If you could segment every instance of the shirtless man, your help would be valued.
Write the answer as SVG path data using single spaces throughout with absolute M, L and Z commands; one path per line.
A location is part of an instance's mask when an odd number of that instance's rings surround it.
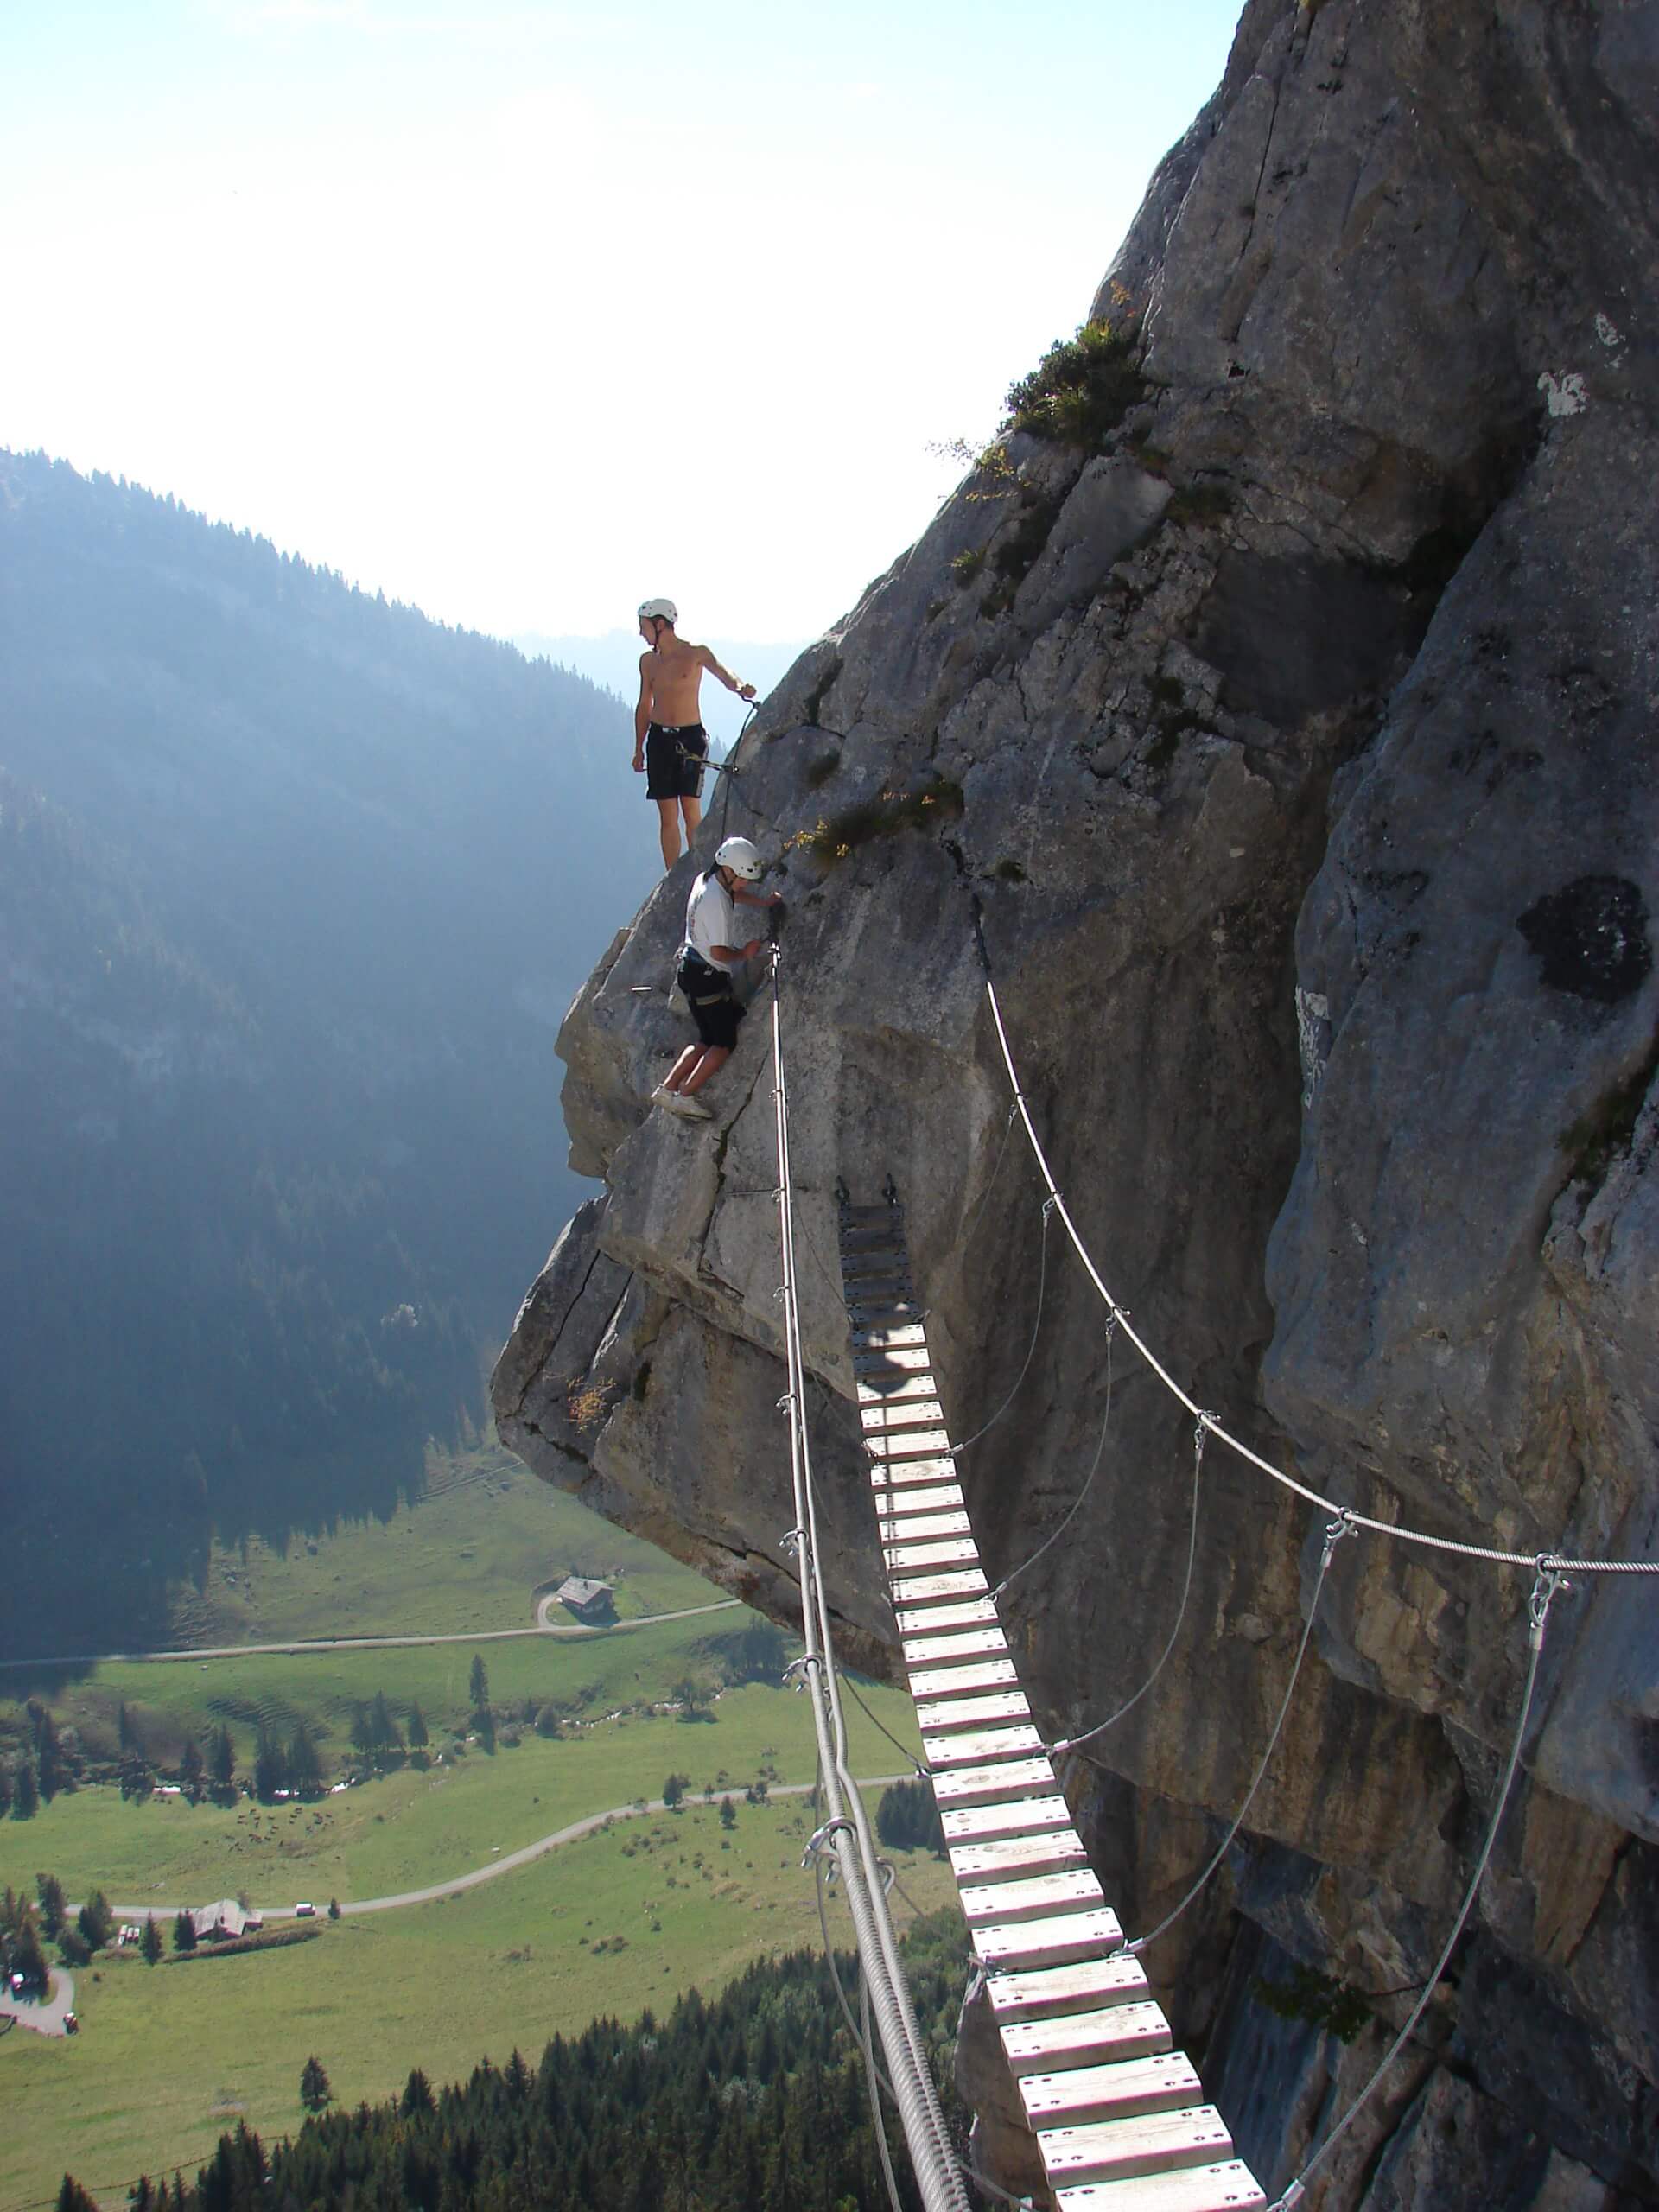
M 640 657 L 640 691 L 635 712 L 634 772 L 647 772 L 647 795 L 659 808 L 661 847 L 665 870 L 671 870 L 680 855 L 682 818 L 687 850 L 701 821 L 701 787 L 709 738 L 700 721 L 699 685 L 706 670 L 744 701 L 754 698 L 754 686 L 741 683 L 717 661 L 709 648 L 680 639 L 674 632 L 678 613 L 672 601 L 655 597 L 638 608 L 639 633 L 649 649 Z

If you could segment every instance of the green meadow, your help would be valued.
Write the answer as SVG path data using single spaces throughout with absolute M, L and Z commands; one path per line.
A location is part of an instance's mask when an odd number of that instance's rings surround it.
M 597 1811 L 658 1795 L 669 1772 L 689 1775 L 691 1788 L 742 1790 L 765 1770 L 784 1783 L 811 1781 L 816 1760 L 808 1703 L 790 1691 L 757 1684 L 725 1691 L 702 1722 L 666 1715 L 607 1719 L 550 1742 L 531 1732 L 489 1756 L 478 1746 L 422 1772 L 410 1765 L 313 1804 L 263 1806 L 240 1797 L 230 1807 L 157 1798 L 124 1802 L 112 1784 L 58 1796 L 30 1821 L 0 1822 L 0 1883 L 32 1891 L 36 1871 L 54 1872 L 74 1900 L 101 1888 L 112 1904 L 178 1907 L 246 1892 L 257 1904 L 283 1908 L 300 1899 L 354 1901 L 443 1882 Z M 684 1656 L 676 1639 L 694 1624 L 664 1624 L 606 1648 L 628 1648 L 652 1683 L 670 1683 Z M 856 1772 L 900 1772 L 904 1760 L 854 1707 L 849 1715 Z M 901 1693 L 872 1685 L 861 1693 L 888 1728 L 912 1750 L 918 1741 L 910 1703 Z M 214 1664 L 233 1673 L 243 1696 L 258 1687 L 244 1681 L 283 1661 L 246 1658 Z
M 230 1550 L 216 1545 L 200 1585 L 181 1584 L 173 1590 L 173 1621 L 179 1644 L 208 1645 L 351 1636 L 459 1633 L 534 1626 L 533 1592 L 575 1572 L 613 1583 L 619 1618 L 627 1618 L 707 1603 L 721 1595 L 689 1568 L 589 1511 L 571 1497 L 539 1481 L 500 1446 L 487 1441 L 451 1454 L 429 1446 L 423 1495 L 400 1505 L 389 1521 L 343 1522 L 326 1538 L 292 1537 L 282 1551 L 254 1537 Z
M 724 1832 L 714 1804 L 626 1820 L 474 1891 L 422 1906 L 322 1924 L 318 1940 L 283 1950 L 147 1967 L 133 1955 L 104 1961 L 75 1977 L 80 2037 L 51 2042 L 17 2029 L 0 2039 L 0 2104 L 11 2117 L 0 2135 L 0 2212 L 51 2200 L 67 2168 L 114 2211 L 137 2173 L 194 2168 L 238 2118 L 270 2138 L 298 2129 L 300 2069 L 313 2054 L 324 2064 L 336 2100 L 347 2105 L 395 2094 L 416 2064 L 435 2082 L 466 2075 L 486 2054 L 501 2064 L 515 2045 L 533 2060 L 552 2034 L 576 2031 L 600 2012 L 631 2019 L 648 2005 L 662 2012 L 690 1985 L 712 1993 L 756 1956 L 821 1943 L 813 1879 L 798 1864 L 811 1817 L 803 1799 L 753 1807 L 738 1798 L 735 1828 Z M 925 1855 L 900 1853 L 899 1924 L 952 1898 L 948 1866 Z M 831 1938 L 850 1944 L 844 1907 L 831 1895 Z
M 261 1725 L 285 1741 L 302 1722 L 318 1742 L 326 1774 L 363 1772 L 359 1784 L 308 1803 L 122 1799 L 114 1782 L 89 1783 L 0 1826 L 0 1884 L 33 1894 L 37 1872 L 55 1873 L 73 1901 L 101 1889 L 113 1905 L 166 1914 L 168 1960 L 151 1969 L 134 1953 L 103 1954 L 73 1977 L 80 2035 L 48 2040 L 19 2027 L 0 2036 L 0 2212 L 51 2201 L 67 2169 L 115 2211 L 137 2174 L 194 2167 L 241 2117 L 266 2135 L 297 2128 L 300 2069 L 316 2055 L 344 2102 L 394 2094 L 416 2064 L 436 2083 L 610 2014 L 665 2008 L 691 1984 L 713 1991 L 758 1955 L 820 1942 L 813 1881 L 799 1867 L 809 1800 L 744 1801 L 751 1782 L 810 1783 L 817 1763 L 809 1701 L 772 1678 L 719 1687 L 741 1670 L 731 1648 L 760 1623 L 741 1606 L 664 1621 L 642 1617 L 717 1603 L 722 1593 L 539 1482 L 490 1444 L 429 1465 L 427 1493 L 383 1524 L 352 1524 L 277 1554 L 255 1543 L 214 1558 L 201 1588 L 181 1592 L 175 1626 L 194 1646 L 372 1634 L 461 1637 L 456 1642 L 121 1661 L 0 1673 L 0 1738 L 22 1745 L 34 1696 L 95 1760 L 114 1761 L 122 1720 L 156 1767 L 173 1766 L 187 1740 L 226 1725 L 245 1775 Z M 448 1883 L 588 1817 L 658 1799 L 671 1773 L 688 1778 L 681 1812 L 638 1814 L 443 1899 L 319 1922 L 316 1940 L 255 1955 L 172 1961 L 172 1911 L 232 1895 L 285 1912 L 301 1900 L 354 1904 Z M 471 1639 L 532 1622 L 534 1591 L 574 1571 L 613 1581 L 622 1625 L 597 1637 Z M 418 1704 L 429 1732 L 429 1762 L 370 1774 L 350 1745 L 353 1715 L 380 1692 L 401 1726 Z M 900 1771 L 906 1758 L 849 1700 L 854 1770 L 866 1776 Z M 903 1918 L 953 1896 L 947 1867 L 925 1857 L 905 1862 Z M 915 1717 L 904 1694 L 873 1685 L 861 1693 L 882 1724 L 914 1753 Z M 496 1746 L 478 1740 L 469 1689 L 475 1654 L 486 1667 Z M 700 1717 L 687 1717 L 676 1700 L 688 1681 L 701 1693 Z M 730 1791 L 738 1824 L 723 1829 L 715 1799 Z

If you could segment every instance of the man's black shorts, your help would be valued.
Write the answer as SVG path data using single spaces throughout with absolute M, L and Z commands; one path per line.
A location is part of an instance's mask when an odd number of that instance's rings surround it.
M 736 1046 L 738 1025 L 746 1011 L 735 1000 L 730 975 L 696 959 L 686 957 L 680 963 L 676 982 L 689 1003 L 701 1044 L 729 1051 Z
M 653 800 L 700 798 L 708 741 L 707 732 L 702 724 L 667 727 L 653 723 L 648 724 L 645 749 L 648 798 Z

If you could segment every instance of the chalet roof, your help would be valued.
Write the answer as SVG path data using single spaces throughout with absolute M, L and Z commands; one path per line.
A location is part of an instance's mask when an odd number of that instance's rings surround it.
M 555 1594 L 558 1602 L 578 1607 L 590 1605 L 601 1597 L 613 1597 L 613 1586 L 601 1580 L 573 1576 L 567 1578 L 559 1586 Z

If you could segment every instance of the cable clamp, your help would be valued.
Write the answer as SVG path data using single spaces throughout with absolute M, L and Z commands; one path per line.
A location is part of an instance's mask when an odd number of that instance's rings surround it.
M 786 1686 L 791 1684 L 792 1677 L 803 1677 L 793 1681 L 793 1687 L 798 1692 L 805 1686 L 804 1676 L 809 1669 L 817 1668 L 822 1672 L 823 1662 L 821 1656 L 817 1653 L 805 1653 L 789 1662 L 780 1678 L 781 1684 Z
M 1531 1648 L 1535 1651 L 1541 1648 L 1549 1611 L 1555 1597 L 1563 1591 L 1570 1591 L 1573 1586 L 1567 1577 L 1552 1562 L 1553 1555 L 1540 1554 L 1536 1560 L 1536 1576 L 1529 1599 Z
M 1207 1433 L 1217 1428 L 1219 1425 L 1218 1415 L 1208 1411 L 1201 1410 L 1197 1414 L 1194 1432 L 1194 1444 L 1196 1452 L 1201 1457 Z
M 787 1392 L 777 1400 L 775 1410 L 789 1411 L 793 1409 L 797 1403 L 796 1395 L 792 1392 Z
M 773 1291 L 772 1294 L 774 1302 L 782 1303 L 786 1300 L 788 1294 L 788 1285 L 780 1284 Z
M 1351 1510 L 1344 1507 L 1337 1518 L 1326 1524 L 1321 1566 L 1321 1572 L 1328 1567 L 1338 1544 L 1345 1537 L 1358 1535 L 1359 1531 L 1356 1519 Z
M 1055 1190 L 1044 1200 L 1041 1211 L 1043 1218 L 1046 1223 L 1062 1201 L 1063 1194 L 1060 1191 Z
M 810 1868 L 815 1860 L 828 1851 L 827 1840 L 839 1830 L 851 1834 L 855 1833 L 851 1821 L 844 1817 L 836 1817 L 821 1826 L 809 1839 L 804 1850 L 801 1864 L 803 1870 Z
M 785 1532 L 780 1539 L 781 1548 L 786 1555 L 792 1557 L 798 1554 L 804 1541 L 805 1531 L 798 1525 Z
M 883 1894 L 890 1894 L 896 1882 L 896 1870 L 890 1861 L 883 1858 L 878 1858 L 876 1863 L 878 1871 L 881 1876 Z
M 1293 2181 L 1280 2198 L 1268 2209 L 1268 2212 L 1294 2212 L 1294 2208 L 1301 2203 L 1306 2193 L 1300 2181 Z

